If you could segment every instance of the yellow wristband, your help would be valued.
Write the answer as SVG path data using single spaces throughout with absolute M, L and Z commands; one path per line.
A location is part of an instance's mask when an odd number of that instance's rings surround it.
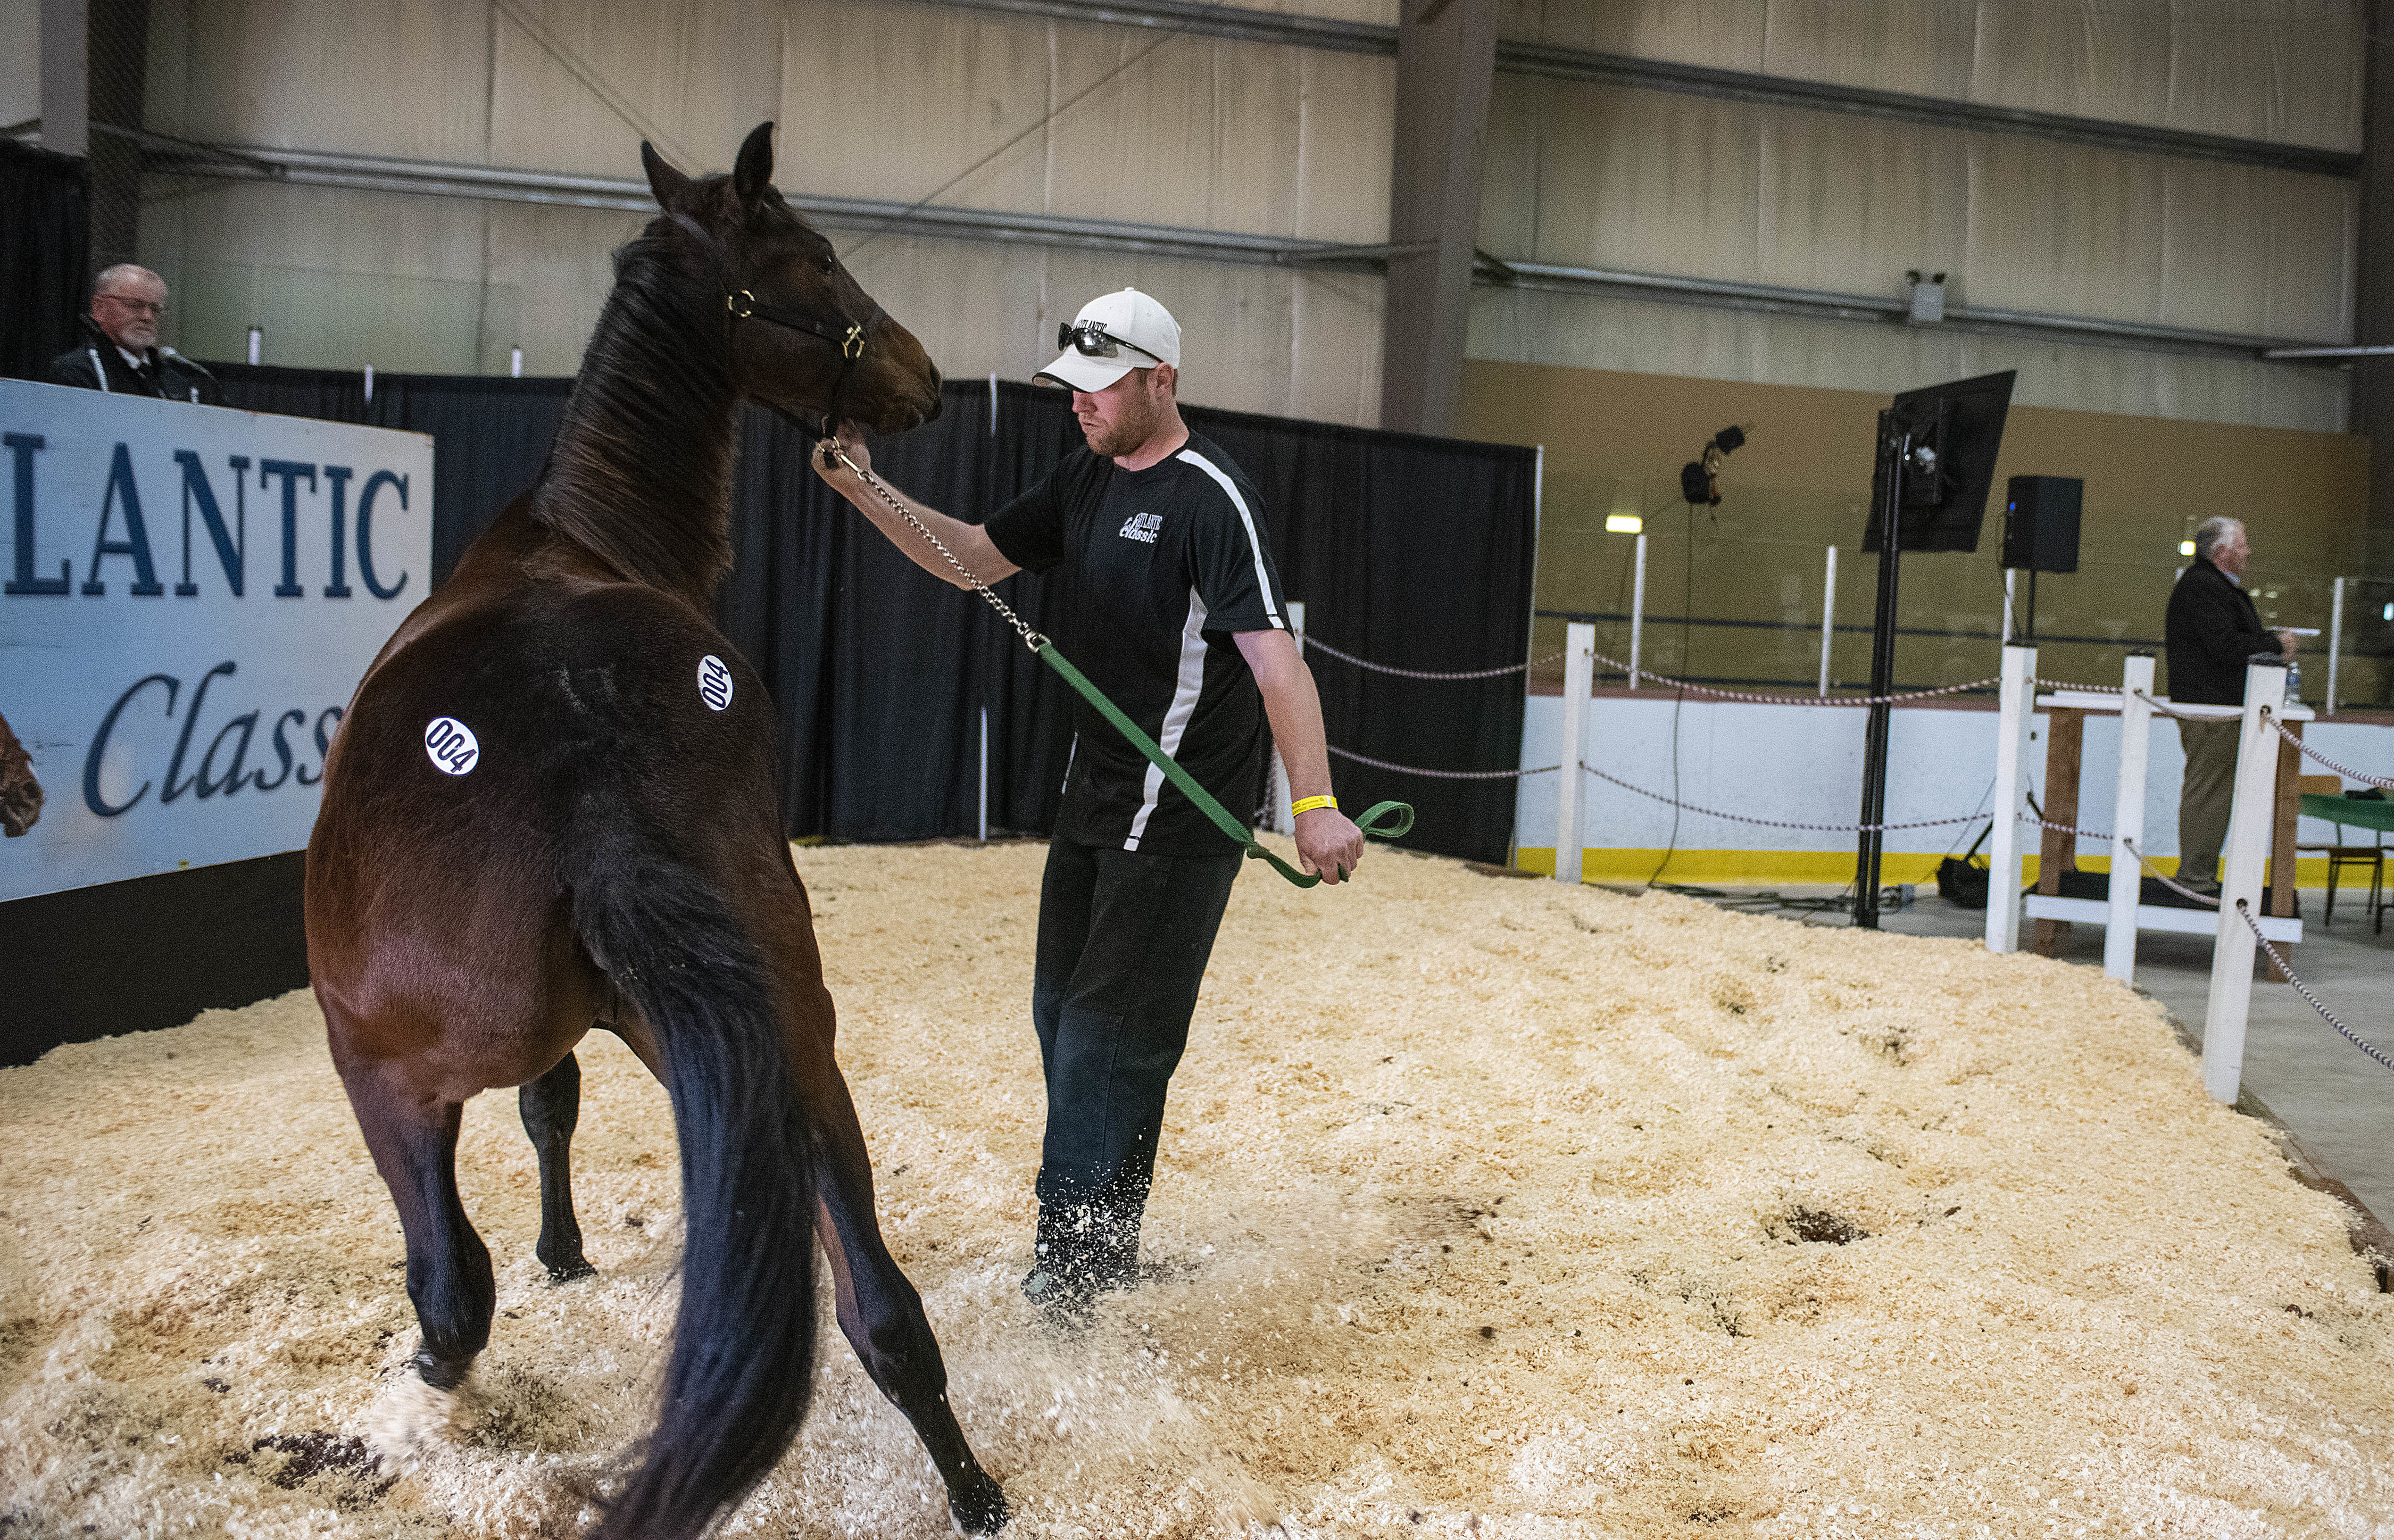
M 1292 804 L 1291 811 L 1293 817 L 1318 809 L 1328 808 L 1334 809 L 1337 808 L 1336 798 L 1330 796 L 1314 796 L 1298 800 Z

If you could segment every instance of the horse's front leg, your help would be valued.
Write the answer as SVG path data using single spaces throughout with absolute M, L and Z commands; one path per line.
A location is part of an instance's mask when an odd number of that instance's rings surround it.
M 953 1518 L 961 1533 L 975 1535 L 993 1534 L 1006 1523 L 1010 1512 L 1001 1487 L 978 1464 L 949 1402 L 944 1363 L 917 1292 L 892 1257 L 878 1230 L 868 1153 L 849 1094 L 827 1049 L 807 1055 L 796 1071 L 815 1142 L 818 1230 L 834 1273 L 838 1323 L 873 1381 L 915 1428 L 945 1482 Z
M 538 1162 L 541 1200 L 541 1230 L 535 1251 L 555 1284 L 592 1275 L 596 1270 L 586 1260 L 571 1192 L 570 1146 L 578 1120 L 581 1077 L 576 1058 L 570 1051 L 548 1072 L 519 1087 L 520 1112 Z

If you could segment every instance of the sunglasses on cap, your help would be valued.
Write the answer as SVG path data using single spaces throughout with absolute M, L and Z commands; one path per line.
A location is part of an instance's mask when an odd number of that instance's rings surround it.
M 1115 337 L 1107 332 L 1103 321 L 1091 321 L 1059 323 L 1058 347 L 1072 349 L 1085 356 L 1110 358 L 1118 356 L 1119 349 L 1125 349 L 1147 357 L 1161 364 L 1166 362 L 1154 353 L 1125 339 Z

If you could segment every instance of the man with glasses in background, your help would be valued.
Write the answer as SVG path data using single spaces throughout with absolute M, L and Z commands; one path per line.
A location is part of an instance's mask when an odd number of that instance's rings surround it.
M 51 362 L 50 382 L 102 391 L 217 405 L 223 403 L 217 381 L 204 368 L 159 343 L 160 323 L 167 309 L 167 284 L 155 272 L 135 264 L 121 264 L 103 270 L 96 282 L 89 312 L 83 320 L 83 342 Z
M 1261 787 L 1266 721 L 1288 773 L 1300 861 L 1332 885 L 1353 873 L 1364 841 L 1333 797 L 1319 696 L 1291 632 L 1259 497 L 1235 464 L 1184 424 L 1176 402 L 1180 328 L 1154 298 L 1128 289 L 1095 299 L 1059 335 L 1062 353 L 1036 377 L 1067 388 L 1086 444 L 981 525 L 966 524 L 907 500 L 915 516 L 986 584 L 1024 570 L 1073 576 L 1059 644 L 1089 678 L 1226 808 L 1253 809 Z M 1167 1095 L 1243 852 L 1089 705 L 1078 703 L 1068 776 L 1043 878 L 1032 1007 L 1048 1098 L 1034 1261 L 1022 1291 L 1052 1316 L 1077 1320 L 1097 1293 L 1136 1283 L 1139 1237 Z M 845 466 L 817 462 L 818 472 L 921 567 L 959 587 L 969 585 Z M 862 467 L 870 466 L 855 430 L 842 427 L 838 444 Z

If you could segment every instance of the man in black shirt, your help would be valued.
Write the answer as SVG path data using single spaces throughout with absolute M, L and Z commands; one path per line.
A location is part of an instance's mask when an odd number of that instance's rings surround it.
M 1234 463 L 1183 424 L 1176 401 L 1179 328 L 1153 298 L 1127 289 L 1092 301 L 1065 333 L 1066 349 L 1039 377 L 1069 388 L 1087 447 L 1069 454 L 1046 479 L 975 527 L 910 503 L 915 513 L 982 582 L 1064 566 L 1076 579 L 1059 645 L 1103 692 L 1226 807 L 1243 809 L 1260 780 L 1266 719 L 1288 773 L 1301 862 L 1333 885 L 1355 870 L 1363 838 L 1332 798 L 1324 734 L 1314 684 L 1291 635 L 1259 497 Z M 1044 876 L 1032 1004 L 1048 1099 L 1034 1267 L 1023 1288 L 1042 1307 L 1072 1313 L 1098 1291 L 1132 1283 L 1169 1079 L 1182 1054 L 1204 972 L 1242 853 L 1101 717 L 1082 702 L 1063 799 Z M 962 587 L 969 585 L 850 472 L 817 462 L 818 472 L 924 569 Z M 850 458 L 870 468 L 861 443 L 843 427 L 839 441 Z
M 121 264 L 103 270 L 96 282 L 89 312 L 82 321 L 82 344 L 56 357 L 50 364 L 50 382 L 109 392 L 221 405 L 217 380 L 205 369 L 159 343 L 159 323 L 167 309 L 167 285 L 156 273 L 134 264 Z
M 2195 560 L 2179 578 L 2167 605 L 2165 636 L 2170 699 L 2175 703 L 2243 705 L 2247 660 L 2256 652 L 2275 652 L 2291 658 L 2295 640 L 2291 632 L 2264 630 L 2249 596 L 2238 582 L 2252 553 L 2241 520 L 2215 517 L 2195 531 Z M 2177 722 L 2186 762 L 2179 813 L 2179 881 L 2189 886 L 2216 889 L 2217 860 L 2230 820 L 2241 724 L 2236 719 Z

